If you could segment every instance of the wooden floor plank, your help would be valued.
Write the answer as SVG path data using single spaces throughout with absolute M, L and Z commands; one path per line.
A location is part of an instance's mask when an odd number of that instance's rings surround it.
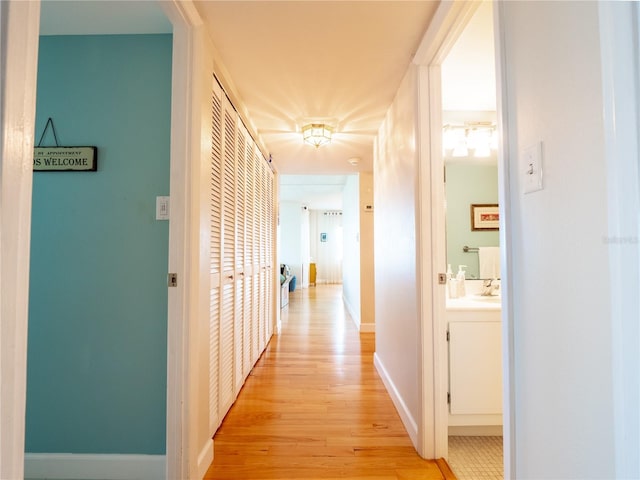
M 344 309 L 341 286 L 318 286 L 290 293 L 290 303 L 282 312 L 282 333 L 274 337 L 251 373 L 235 404 L 228 413 L 214 439 L 214 460 L 205 477 L 209 480 L 276 479 L 334 480 L 455 480 L 444 461 L 425 461 L 417 455 L 386 391 L 373 366 L 374 334 L 368 333 L 359 334 Z

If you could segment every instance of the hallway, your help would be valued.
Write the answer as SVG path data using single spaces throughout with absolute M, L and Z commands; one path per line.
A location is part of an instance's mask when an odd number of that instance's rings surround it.
M 205 479 L 313 479 L 440 480 L 455 479 L 444 462 L 424 461 L 417 455 L 386 391 L 373 366 L 374 334 L 359 334 L 343 306 L 341 285 L 323 285 L 291 293 L 289 306 L 282 310 L 282 334 L 274 337 L 254 368 L 238 398 L 214 438 L 214 461 Z

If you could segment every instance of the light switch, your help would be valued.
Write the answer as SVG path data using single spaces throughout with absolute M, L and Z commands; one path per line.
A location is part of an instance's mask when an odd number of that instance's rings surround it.
M 156 196 L 156 220 L 169 220 L 169 213 L 170 207 L 169 196 Z
M 523 149 L 521 156 L 521 162 L 520 167 L 523 180 L 523 187 L 524 193 L 529 193 L 544 189 L 543 188 L 542 154 L 542 142 L 537 142 L 537 143 Z

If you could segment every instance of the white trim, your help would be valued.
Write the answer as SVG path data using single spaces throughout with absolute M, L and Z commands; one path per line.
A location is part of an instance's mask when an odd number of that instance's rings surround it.
M 418 426 L 416 421 L 411 414 L 410 411 L 381 361 L 377 353 L 374 353 L 374 365 L 383 382 L 390 397 L 411 440 L 414 446 L 417 445 L 418 437 Z
M 0 463 L 0 479 L 18 479 L 23 477 L 24 459 L 27 337 L 29 277 L 32 180 L 32 160 L 33 156 L 40 2 L 0 1 L 0 62 L 3 67 L 0 72 L 0 203 Z
M 342 295 L 343 302 L 350 316 L 358 331 L 362 333 L 375 333 L 375 323 L 362 323 L 359 314 L 358 316 L 353 307 L 344 294 Z
M 421 286 L 419 291 L 421 319 L 420 365 L 421 385 L 421 418 L 418 453 L 425 458 L 448 458 L 448 411 L 446 397 L 448 386 L 448 366 L 446 336 L 445 295 L 444 287 L 435 280 L 446 264 L 446 243 L 443 235 L 437 232 L 444 232 L 445 216 L 443 174 L 443 160 L 441 152 L 441 131 L 442 119 L 440 66 L 479 6 L 480 2 L 453 1 L 440 4 L 413 60 L 414 64 L 421 66 L 417 96 L 419 113 L 419 132 L 427 132 L 418 139 L 420 147 L 418 202 L 420 225 L 419 255 L 417 261 Z
M 508 96 L 505 63 L 506 44 L 504 38 L 503 20 L 504 14 L 502 2 L 494 2 L 494 34 L 496 77 L 496 101 L 497 123 L 500 141 L 498 152 L 498 181 L 500 213 L 501 279 L 502 301 L 503 400 L 503 445 L 504 479 L 515 478 L 516 466 L 515 376 L 513 312 L 513 278 L 511 254 L 513 250 L 511 229 L 506 226 L 512 225 L 510 177 L 509 146 L 510 135 L 508 111 L 509 100 Z
M 375 333 L 375 324 L 373 323 L 361 323 L 359 327 L 359 332 L 362 333 Z
M 638 414 L 638 400 L 640 396 L 640 384 L 638 380 L 640 335 L 638 324 L 640 313 L 638 290 L 640 282 L 639 251 L 640 224 L 638 220 L 640 187 L 638 158 L 639 104 L 638 52 L 640 48 L 638 27 L 640 10 L 637 4 L 629 2 L 599 2 L 599 17 L 602 71 L 603 119 L 605 134 L 605 152 L 607 176 L 608 222 L 608 239 L 611 306 L 612 378 L 615 466 L 615 478 L 639 478 L 640 420 Z
M 481 3 L 477 1 L 451 1 L 440 3 L 432 20 L 421 41 L 421 43 L 413 59 L 414 64 L 423 66 L 440 65 L 448 53 L 451 49 Z
M 190 423 L 188 413 L 191 398 L 189 394 L 193 382 L 190 370 L 189 353 L 192 340 L 190 333 L 192 316 L 187 299 L 191 298 L 194 287 L 190 277 L 191 227 L 190 206 L 193 180 L 192 157 L 200 152 L 193 148 L 193 122 L 194 110 L 193 101 L 195 77 L 194 55 L 195 29 L 202 23 L 193 3 L 176 0 L 159 2 L 173 26 L 171 133 L 170 172 L 171 218 L 169 226 L 169 272 L 178 273 L 178 288 L 168 288 L 167 372 L 166 479 L 185 479 L 191 477 Z
M 25 479 L 106 480 L 157 480 L 165 476 L 166 460 L 165 455 L 91 454 L 45 453 L 25 453 Z
M 429 273 L 433 279 L 437 277 L 431 272 L 444 273 L 447 260 L 445 235 L 436 232 L 446 232 L 446 225 L 444 170 L 444 160 L 442 154 L 442 107 L 441 66 L 432 64 L 427 69 L 430 113 L 429 124 L 431 134 L 429 143 L 431 171 L 431 197 L 423 200 L 431 203 L 431 243 L 432 269 Z M 433 299 L 432 308 L 433 322 L 430 340 L 433 347 L 433 387 L 434 411 L 433 440 L 434 458 L 448 458 L 448 437 L 449 415 L 447 399 L 449 362 L 446 335 L 447 327 L 445 286 L 433 280 L 431 295 Z M 424 385 L 423 396 L 429 395 L 430 385 Z M 425 429 L 424 436 L 430 433 Z
M 437 300 L 433 271 L 437 271 L 437 255 L 434 255 L 433 245 L 439 235 L 432 228 L 432 223 L 439 201 L 434 202 L 432 187 L 434 183 L 435 167 L 432 163 L 431 143 L 441 135 L 439 131 L 434 135 L 432 131 L 431 114 L 437 107 L 431 104 L 432 94 L 429 79 L 429 67 L 419 66 L 418 71 L 416 98 L 418 114 L 416 131 L 420 132 L 417 140 L 418 150 L 417 198 L 418 230 L 417 252 L 418 302 L 420 324 L 419 353 L 418 371 L 421 376 L 419 393 L 420 397 L 421 420 L 419 440 L 417 451 L 424 458 L 436 458 L 443 455 L 436 455 L 436 440 L 435 429 L 438 407 L 435 394 L 439 383 L 440 372 L 436 370 L 439 347 L 435 331 L 440 319 L 433 315 Z M 442 182 L 441 175 L 438 180 Z
M 360 331 L 361 326 L 361 322 L 360 317 L 355 310 L 343 292 L 342 299 L 347 311 L 349 314 L 358 331 Z
M 197 466 L 198 478 L 204 478 L 206 473 L 208 469 L 212 463 L 214 458 L 214 443 L 213 439 L 209 439 L 203 446 L 197 458 Z

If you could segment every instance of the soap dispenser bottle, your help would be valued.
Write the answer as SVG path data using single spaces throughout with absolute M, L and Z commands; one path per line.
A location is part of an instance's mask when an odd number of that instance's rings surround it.
M 466 295 L 465 282 L 465 272 L 462 267 L 466 268 L 466 265 L 459 265 L 459 269 L 457 275 L 456 274 L 457 286 L 457 296 L 460 297 L 465 297 Z

